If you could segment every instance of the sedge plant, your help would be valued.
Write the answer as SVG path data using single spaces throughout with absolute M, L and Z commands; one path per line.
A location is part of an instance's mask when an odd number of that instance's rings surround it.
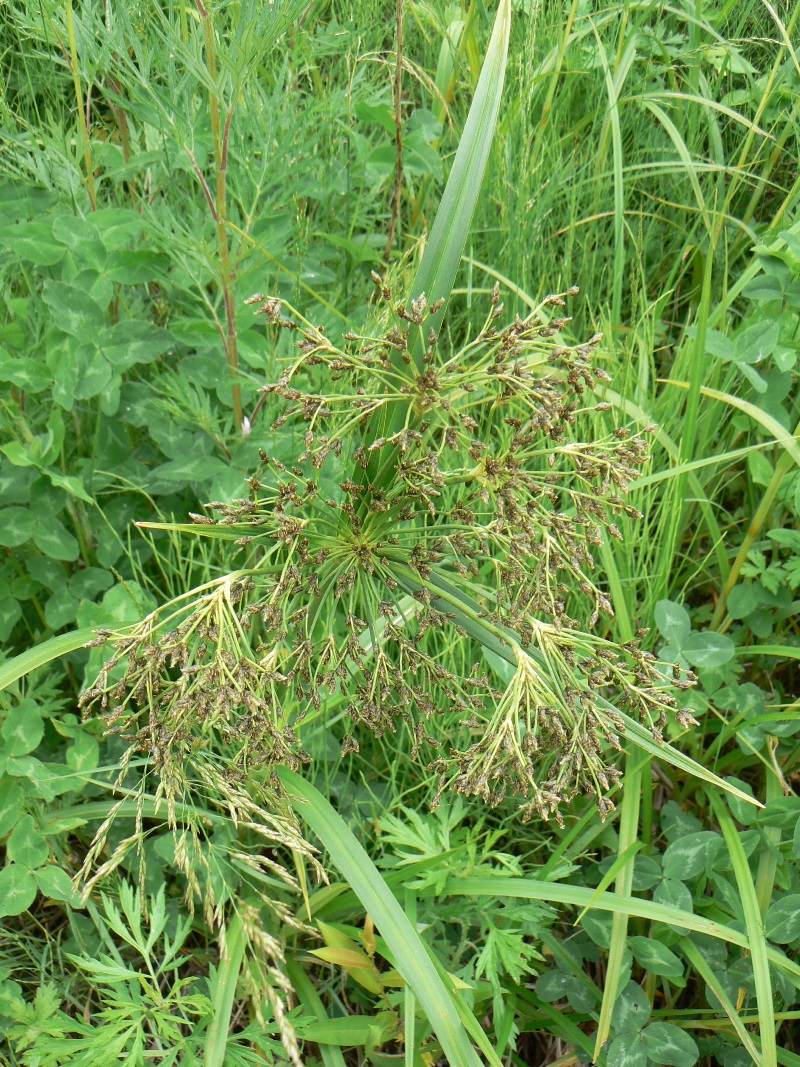
M 465 131 L 424 257 L 406 297 L 379 275 L 366 327 L 348 332 L 338 344 L 283 298 L 256 293 L 248 302 L 266 321 L 274 344 L 284 332 L 294 345 L 281 376 L 262 391 L 283 406 L 274 427 L 299 422 L 303 444 L 289 465 L 263 451 L 245 499 L 214 501 L 175 532 L 224 540 L 239 560 L 228 572 L 156 609 L 134 627 L 97 632 L 110 657 L 81 699 L 86 714 L 95 709 L 127 745 L 121 779 L 130 760 L 144 757 L 158 774 L 157 798 L 182 845 L 175 851 L 192 895 L 203 896 L 209 921 L 221 922 L 220 902 L 204 892 L 176 812 L 193 795 L 213 796 L 240 826 L 310 859 L 276 770 L 298 771 L 310 758 L 302 747 L 303 719 L 342 706 L 351 723 L 343 750 L 358 750 L 360 730 L 386 735 L 405 723 L 439 781 L 433 803 L 448 789 L 496 805 L 515 795 L 522 817 L 555 818 L 578 794 L 591 796 L 604 817 L 620 774 L 613 757 L 627 739 L 723 789 L 737 791 L 663 741 L 668 718 L 690 728 L 695 720 L 676 694 L 694 684 L 692 672 L 658 660 L 640 645 L 644 632 L 615 643 L 600 628 L 614 610 L 594 567 L 607 540 L 621 538 L 619 521 L 642 517 L 625 496 L 648 460 L 647 434 L 621 425 L 600 436 L 592 430 L 594 413 L 611 408 L 593 389 L 609 378 L 597 360 L 601 335 L 568 345 L 566 307 L 576 288 L 549 295 L 525 317 L 505 317 L 498 286 L 491 294 L 481 329 L 459 338 L 442 321 L 479 191 L 499 107 L 508 38 L 509 4 L 501 4 Z M 122 861 L 136 834 L 101 861 L 112 818 L 106 819 L 83 866 L 88 888 Z M 449 709 L 461 716 L 458 737 L 440 729 Z M 280 876 L 280 863 L 262 857 L 258 862 Z
M 193 515 L 198 532 L 227 533 L 248 562 L 198 593 L 189 608 L 169 604 L 125 635 L 104 634 L 116 652 L 81 701 L 102 708 L 110 728 L 123 731 L 134 751 L 147 751 L 170 783 L 193 764 L 201 771 L 219 734 L 236 748 L 235 769 L 245 779 L 256 770 L 304 762 L 293 723 L 338 693 L 353 724 L 382 734 L 407 721 L 419 747 L 434 749 L 439 785 L 498 804 L 509 793 L 521 795 L 524 815 L 553 816 L 579 792 L 595 796 L 601 813 L 610 811 L 609 785 L 619 777 L 607 754 L 621 747 L 625 708 L 660 740 L 669 713 L 691 726 L 673 691 L 692 685 L 691 673 L 663 669 L 633 641 L 619 646 L 591 632 L 612 605 L 592 578 L 595 546 L 620 535 L 614 517 L 635 512 L 622 496 L 647 457 L 646 439 L 620 427 L 600 440 L 580 440 L 568 432 L 591 402 L 591 389 L 604 372 L 589 361 L 599 340 L 567 347 L 557 339 L 564 320 L 518 319 L 501 328 L 498 291 L 480 333 L 453 352 L 429 324 L 439 309 L 420 294 L 407 308 L 377 279 L 395 323 L 339 347 L 279 299 L 264 299 L 258 307 L 274 327 L 296 335 L 299 352 L 277 383 L 266 387 L 289 405 L 279 420 L 300 419 L 305 427 L 304 448 L 291 467 L 263 453 L 247 500 L 209 503 L 211 515 Z M 474 644 L 474 670 L 459 678 L 428 641 L 452 625 L 460 640 Z M 463 751 L 436 735 L 437 693 L 461 714 L 474 739 Z M 502 689 L 480 657 L 481 646 L 513 664 L 511 678 Z M 371 436 L 390 408 L 404 411 L 403 425 L 388 436 Z M 591 607 L 587 621 L 579 621 L 568 583 L 576 583 Z M 412 332 L 426 339 L 419 374 L 409 351 Z M 335 492 L 326 496 L 321 476 L 335 466 L 341 471 Z M 395 370 L 394 353 L 410 373 Z M 344 748 L 359 745 L 351 732 Z M 548 306 L 566 303 L 556 294 Z

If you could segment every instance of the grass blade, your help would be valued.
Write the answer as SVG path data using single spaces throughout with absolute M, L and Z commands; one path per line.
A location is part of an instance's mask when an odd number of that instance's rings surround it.
M 736 647 L 734 655 L 745 657 L 765 655 L 778 658 L 800 659 L 800 648 L 796 646 L 780 645 L 752 645 L 746 646 Z
M 758 1067 L 763 1067 L 763 1060 L 751 1037 L 719 979 L 703 955 L 689 938 L 683 938 L 679 944 L 683 953 L 720 1002 L 724 1010 L 740 1039 Z
M 50 639 L 0 665 L 0 690 L 4 689 L 22 677 L 57 658 L 84 647 L 96 635 L 92 629 L 79 629 Z
M 374 920 L 396 960 L 398 970 L 411 988 L 438 1038 L 449 1062 L 460 1067 L 480 1067 L 480 1060 L 471 1043 L 451 997 L 436 970 L 421 939 L 360 843 L 325 798 L 313 785 L 285 767 L 278 767 L 277 773 L 297 811 L 318 837 L 358 897 L 365 910 Z
M 644 766 L 629 747 L 626 754 L 624 786 L 619 818 L 619 833 L 617 845 L 617 858 L 612 867 L 615 873 L 614 895 L 629 898 L 632 894 L 635 856 L 641 843 L 639 839 L 639 825 L 645 778 L 651 779 L 650 759 L 645 759 Z M 627 946 L 628 914 L 621 909 L 612 914 L 612 927 L 603 994 L 595 1040 L 594 1057 L 597 1061 L 610 1034 L 612 1018 L 617 999 Z M 622 641 L 629 641 L 634 635 L 626 600 L 618 575 L 613 551 L 605 544 L 603 558 L 611 576 L 610 583 L 615 606 L 620 608 L 617 614 L 617 634 Z M 607 887 L 601 883 L 602 891 Z M 590 904 L 583 911 L 591 909 Z
M 486 1058 L 490 1067 L 503 1067 L 502 1062 L 490 1042 L 487 1034 L 478 1020 L 466 1005 L 457 987 L 451 985 L 451 978 L 433 953 L 429 953 L 429 957 L 446 988 L 450 988 L 450 994 L 456 1009 L 465 1028 Z
M 425 291 L 430 303 L 440 299 L 448 300 L 458 270 L 482 183 L 497 120 L 505 75 L 511 17 L 511 0 L 500 0 L 493 31 L 469 113 L 450 174 L 422 260 L 411 288 L 412 299 Z M 428 320 L 431 327 L 437 331 L 445 311 L 446 304 L 438 315 Z M 417 354 L 421 356 L 421 344 Z
M 758 507 L 749 524 L 747 531 L 719 596 L 710 625 L 711 630 L 718 628 L 723 618 L 729 596 L 737 581 L 751 549 L 759 536 L 764 525 L 768 521 L 774 501 L 792 466 L 793 457 L 787 449 L 779 458 L 770 481 L 765 490 Z
M 307 1013 L 315 1016 L 320 1023 L 327 1023 L 329 1019 L 324 1006 L 313 984 L 301 966 L 294 960 L 286 959 L 286 972 L 299 1002 Z M 339 1047 L 323 1042 L 316 1042 L 325 1067 L 345 1067 L 344 1056 Z
M 774 141 L 775 139 L 770 133 L 755 124 L 744 115 L 720 102 L 707 97 L 696 95 L 690 93 L 675 91 L 659 90 L 661 91 L 642 94 L 634 99 L 644 102 L 651 101 L 655 102 L 674 100 L 691 102 L 717 111 L 746 127 L 758 135 Z
M 798 466 L 800 466 L 800 447 L 795 436 L 790 433 L 772 416 L 755 405 L 730 394 L 708 387 L 700 387 L 701 394 L 712 399 L 718 400 L 738 409 L 753 419 L 784 448 Z M 663 383 L 685 389 L 691 388 L 688 383 L 671 379 L 660 379 Z
M 764 1067 L 777 1067 L 774 1012 L 767 943 L 755 885 L 744 850 L 732 818 L 717 795 L 709 791 L 708 798 L 723 833 L 733 867 L 745 920 L 752 962 L 760 1029 L 762 1055 Z
M 667 132 L 674 145 L 683 164 L 695 195 L 707 231 L 711 233 L 711 220 L 708 213 L 706 204 L 691 155 L 678 129 L 664 111 L 651 100 L 645 96 L 642 101 L 647 109 L 657 118 Z
M 617 84 L 611 70 L 602 40 L 595 28 L 596 47 L 604 73 L 608 98 L 607 121 L 611 123 L 613 154 L 614 191 L 614 254 L 612 308 L 612 323 L 619 325 L 621 310 L 625 257 L 624 224 L 624 176 L 622 138 L 619 113 L 619 92 L 621 85 Z M 621 64 L 623 68 L 622 76 L 632 60 L 635 53 L 635 39 L 629 46 Z
M 203 1060 L 204 1067 L 224 1067 L 231 1018 L 236 988 L 244 957 L 245 938 L 241 920 L 238 915 L 234 915 L 227 929 L 224 946 L 217 969 L 211 983 L 211 998 L 212 1006 L 211 1021 L 207 1036 Z
M 659 427 L 653 436 L 669 455 L 672 461 L 678 465 L 667 472 L 667 476 L 671 478 L 673 469 L 677 475 L 681 469 L 686 470 L 688 484 L 702 512 L 710 533 L 716 559 L 723 578 L 727 579 L 730 567 L 722 542 L 721 532 L 710 502 L 696 474 L 690 468 L 690 464 L 678 464 L 679 454 L 679 447 L 663 429 Z M 597 390 L 600 395 L 629 416 L 645 425 L 656 421 L 649 413 L 636 404 L 607 387 Z M 637 480 L 636 486 L 645 486 L 650 476 L 644 476 L 641 480 Z
M 626 760 L 622 810 L 620 816 L 618 848 L 618 861 L 621 867 L 617 876 L 613 896 L 626 899 L 630 897 L 633 887 L 635 849 L 638 839 L 638 834 L 643 768 L 637 764 L 634 755 L 629 750 Z M 595 1040 L 594 1059 L 598 1060 L 611 1030 L 612 1016 L 616 1005 L 626 950 L 629 913 L 621 907 L 613 911 L 612 927 L 603 997 Z M 649 762 L 643 772 L 650 774 Z
M 727 792 L 759 807 L 764 807 L 761 803 L 716 775 L 667 742 L 658 743 L 654 741 L 651 732 L 624 712 L 618 711 L 625 723 L 625 733 L 636 746 L 662 762 L 667 763 L 686 774 L 701 780 L 724 792 Z
M 421 262 L 412 284 L 408 304 L 424 292 L 430 303 L 443 300 L 441 311 L 426 320 L 426 336 L 429 329 L 438 333 L 460 264 L 483 180 L 498 116 L 506 69 L 511 17 L 511 0 L 500 0 L 489 45 L 459 146 Z M 378 431 L 372 437 L 388 437 L 402 428 L 411 413 L 406 402 L 394 402 L 382 408 L 378 418 Z M 414 368 L 420 370 L 426 342 L 420 329 L 410 330 L 407 353 Z M 371 482 L 381 489 L 384 481 L 371 464 L 366 473 L 357 465 L 355 475 L 357 480 Z M 404 375 L 408 373 L 400 353 L 392 354 L 393 367 Z
M 414 1067 L 416 1037 L 415 1032 L 415 1000 L 413 991 L 407 983 L 404 990 L 403 1032 L 404 1038 L 404 1067 Z M 416 926 L 417 900 L 414 891 L 407 888 L 404 893 L 405 909 L 412 925 Z
M 624 914 L 663 923 L 678 929 L 700 933 L 749 950 L 750 944 L 748 936 L 733 928 L 700 915 L 648 900 L 607 891 L 598 895 L 595 889 L 533 879 L 504 877 L 470 877 L 447 880 L 443 896 L 485 896 L 499 899 L 514 898 L 534 900 Z M 800 965 L 771 946 L 766 946 L 766 959 L 785 973 L 796 987 L 800 989 Z
M 601 879 L 595 892 L 596 896 L 606 891 L 611 884 L 617 877 L 621 870 L 627 866 L 644 846 L 646 842 L 639 840 L 635 840 L 628 847 L 621 851 L 617 858 Z M 578 925 L 586 913 L 590 910 L 593 904 L 591 903 L 584 907 L 576 919 L 574 925 Z
M 705 348 L 711 297 L 711 285 L 714 262 L 715 243 L 712 238 L 704 263 L 701 297 L 695 318 L 695 336 L 690 371 L 690 380 L 687 384 L 688 394 L 683 416 L 679 453 L 679 463 L 684 464 L 696 458 L 698 421 L 700 410 L 700 399 L 705 365 Z M 669 517 L 665 526 L 656 586 L 652 596 L 656 602 L 666 595 L 678 553 L 679 538 L 684 527 L 684 520 L 688 517 L 685 488 L 687 476 L 682 475 L 669 483 L 669 492 L 666 499 Z

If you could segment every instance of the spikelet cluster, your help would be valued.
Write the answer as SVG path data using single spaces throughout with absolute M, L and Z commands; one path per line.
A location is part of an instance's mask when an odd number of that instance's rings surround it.
M 262 451 L 247 499 L 209 502 L 205 513 L 191 516 L 198 532 L 227 537 L 239 551 L 240 569 L 158 612 L 129 633 L 101 635 L 114 643 L 114 655 L 84 699 L 138 752 L 148 753 L 159 772 L 168 804 L 174 802 L 187 767 L 224 776 L 231 788 L 280 794 L 274 767 L 298 767 L 308 759 L 299 742 L 304 717 L 344 708 L 351 723 L 343 749 L 356 752 L 364 729 L 382 735 L 405 723 L 439 777 L 439 788 L 479 796 L 492 805 L 517 794 L 523 816 L 555 817 L 576 794 L 593 795 L 603 816 L 613 805 L 607 794 L 619 776 L 611 761 L 625 729 L 621 710 L 647 725 L 659 740 L 669 713 L 692 725 L 672 691 L 693 684 L 691 675 L 663 668 L 636 640 L 620 646 L 600 635 L 613 608 L 594 567 L 597 550 L 608 538 L 621 539 L 620 520 L 642 517 L 625 495 L 648 459 L 647 433 L 619 427 L 598 431 L 611 407 L 594 393 L 609 377 L 596 361 L 600 335 L 573 346 L 562 342 L 569 320 L 561 312 L 574 290 L 547 297 L 538 313 L 502 324 L 503 306 L 496 288 L 483 327 L 456 347 L 439 336 L 440 302 L 429 306 L 424 294 L 406 304 L 376 275 L 380 328 L 335 342 L 280 299 L 256 296 L 251 301 L 275 334 L 290 333 L 294 352 L 277 381 L 263 388 L 264 402 L 280 405 L 275 430 L 292 423 L 303 444 L 288 464 Z M 449 710 L 460 714 L 458 738 L 441 727 Z M 295 835 L 286 815 L 274 834 Z

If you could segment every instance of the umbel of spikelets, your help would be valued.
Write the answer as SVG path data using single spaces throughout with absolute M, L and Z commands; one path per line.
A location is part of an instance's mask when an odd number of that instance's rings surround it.
M 127 634 L 103 634 L 115 650 L 83 703 L 101 709 L 108 728 L 127 738 L 132 751 L 148 754 L 162 777 L 167 804 L 200 775 L 214 773 L 264 806 L 281 801 L 275 766 L 297 767 L 309 759 L 298 743 L 298 725 L 306 715 L 344 707 L 352 723 L 343 748 L 354 752 L 364 729 L 381 736 L 405 722 L 414 736 L 414 755 L 427 748 L 442 789 L 480 796 L 491 805 L 517 794 L 522 815 L 560 818 L 559 809 L 579 793 L 594 797 L 602 816 L 613 806 L 607 794 L 620 775 L 611 763 L 625 727 L 618 708 L 635 716 L 660 739 L 668 715 L 693 723 L 674 693 L 694 683 L 691 675 L 660 664 L 636 640 L 618 645 L 596 632 L 613 607 L 594 575 L 596 549 L 608 538 L 620 539 L 619 516 L 642 517 L 625 495 L 648 459 L 647 427 L 638 435 L 623 427 L 598 430 L 611 406 L 593 395 L 609 375 L 595 363 L 601 336 L 568 347 L 560 339 L 570 320 L 557 316 L 572 291 L 546 298 L 541 313 L 500 325 L 504 309 L 495 289 L 483 327 L 456 346 L 429 325 L 438 308 L 421 296 L 405 307 L 378 278 L 379 310 L 373 330 L 347 334 L 340 345 L 278 298 L 252 298 L 274 341 L 286 330 L 295 344 L 278 380 L 263 389 L 264 402 L 282 404 L 273 428 L 298 427 L 301 444 L 291 463 L 262 452 L 246 499 L 208 503 L 206 514 L 191 516 L 198 532 L 227 537 L 240 554 L 240 568 L 159 610 Z M 491 672 L 483 651 L 502 657 L 510 672 L 505 686 Z M 453 709 L 463 725 L 452 738 L 442 725 Z M 291 818 L 269 830 L 294 842 Z

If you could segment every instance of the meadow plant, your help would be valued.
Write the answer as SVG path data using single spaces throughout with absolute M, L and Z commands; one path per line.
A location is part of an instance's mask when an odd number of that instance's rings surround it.
M 538 312 L 502 325 L 503 306 L 496 286 L 481 330 L 458 345 L 430 323 L 440 308 L 421 295 L 405 304 L 375 275 L 378 304 L 369 332 L 347 334 L 341 347 L 284 301 L 259 294 L 250 300 L 275 333 L 289 331 L 295 346 L 280 377 L 263 392 L 285 402 L 275 427 L 299 421 L 303 447 L 290 466 L 263 451 L 247 499 L 208 503 L 208 514 L 192 514 L 196 534 L 228 538 L 244 558 L 242 566 L 186 598 L 158 609 L 130 632 L 101 634 L 115 652 L 81 700 L 87 710 L 99 705 L 109 728 L 153 760 L 169 809 L 197 783 L 220 790 L 239 820 L 249 819 L 246 791 L 253 780 L 269 811 L 281 795 L 274 767 L 297 768 L 310 759 L 299 743 L 298 723 L 333 700 L 344 703 L 353 728 L 344 738 L 345 751 L 359 750 L 358 727 L 383 735 L 404 722 L 414 735 L 413 756 L 424 751 L 439 779 L 434 805 L 446 788 L 498 805 L 509 793 L 519 796 L 521 816 L 562 819 L 559 809 L 581 793 L 595 798 L 601 817 L 614 807 L 608 793 L 621 774 L 612 764 L 629 711 L 660 742 L 670 713 L 685 727 L 695 721 L 672 692 L 693 684 L 693 673 L 662 665 L 635 640 L 618 645 L 596 632 L 613 607 L 593 575 L 595 550 L 607 538 L 622 538 L 615 517 L 641 517 L 624 496 L 649 456 L 646 438 L 620 426 L 600 438 L 582 434 L 598 404 L 592 389 L 610 376 L 594 362 L 601 335 L 577 345 L 564 345 L 562 309 L 576 290 L 547 296 Z M 442 729 L 443 711 L 458 711 L 469 741 L 463 748 Z M 453 668 L 452 641 L 463 642 L 471 668 L 466 674 Z M 492 669 L 482 650 L 499 657 L 500 669 Z
M 0 952 L 3 1063 L 192 1062 L 381 1062 L 484 1063 L 734 1067 L 796 1062 L 800 929 L 797 658 L 798 425 L 797 23 L 800 5 L 657 5 L 395 4 L 395 51 L 387 51 L 387 6 L 274 2 L 97 5 L 17 4 L 2 30 L 9 75 L 0 108 L 4 154 L 0 243 L 8 323 L 0 326 L 3 407 L 0 635 L 22 654 L 1 664 L 0 909 L 9 933 Z M 135 513 L 145 536 L 132 545 L 119 536 Z M 307 875 L 328 872 L 341 881 L 314 891 Z

